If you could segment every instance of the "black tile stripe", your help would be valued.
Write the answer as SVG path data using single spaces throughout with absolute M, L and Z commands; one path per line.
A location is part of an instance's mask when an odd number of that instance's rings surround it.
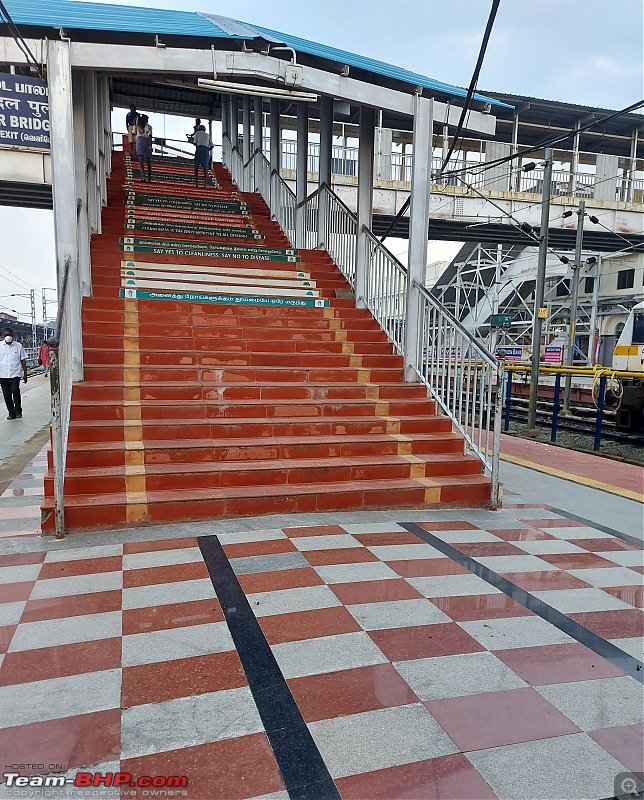
M 249 603 L 218 538 L 214 535 L 197 537 L 198 543 L 248 681 L 249 686 L 271 745 L 287 791 L 291 800 L 340 800 L 340 795 L 303 718 Z
M 399 522 L 400 526 L 435 548 L 515 601 L 610 662 L 641 683 L 644 683 L 644 665 L 635 658 L 600 636 L 544 602 L 459 550 L 416 524 Z
M 644 543 L 642 540 L 591 520 L 589 520 L 561 509 L 551 507 L 550 510 L 555 513 L 568 519 L 581 523 L 586 526 L 611 535 L 637 547 L 644 548 Z

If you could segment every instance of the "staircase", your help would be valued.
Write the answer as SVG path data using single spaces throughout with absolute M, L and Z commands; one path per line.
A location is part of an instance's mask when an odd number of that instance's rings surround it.
M 477 457 L 465 455 L 462 435 L 453 432 L 450 418 L 438 413 L 424 386 L 402 382 L 402 361 L 368 310 L 356 308 L 349 286 L 326 252 L 293 249 L 258 194 L 240 194 L 222 165 L 215 165 L 208 187 L 194 187 L 191 162 L 168 157 L 155 163 L 152 184 L 140 182 L 137 166 L 115 152 L 101 234 L 91 238 L 93 296 L 84 300 L 82 314 L 85 381 L 74 384 L 65 481 L 65 518 L 68 529 L 77 529 L 263 514 L 427 506 L 480 506 L 489 504 L 490 484 Z M 50 455 L 43 508 L 43 530 L 53 529 L 53 478 Z

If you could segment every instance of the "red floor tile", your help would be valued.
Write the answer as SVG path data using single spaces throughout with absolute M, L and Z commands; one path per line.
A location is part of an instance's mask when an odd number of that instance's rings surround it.
M 603 538 L 575 539 L 574 544 L 591 552 L 629 551 L 636 550 L 642 550 L 642 548 L 619 539 L 616 536 L 611 538 Z
M 0 668 L 0 685 L 8 685 L 48 679 L 110 669 L 118 669 L 121 665 L 121 638 L 113 638 L 7 653 Z
M 180 564 L 125 570 L 123 574 L 123 588 L 141 587 L 142 586 L 209 578 L 207 568 L 203 562 L 192 562 Z
M 390 661 L 407 660 L 483 651 L 484 647 L 455 623 L 438 623 L 430 625 L 382 630 L 368 631 L 369 635 Z
M 564 570 L 571 569 L 596 568 L 607 567 L 615 567 L 615 563 L 593 553 L 568 553 L 566 554 L 542 554 L 538 557 L 552 565 Z
M 404 578 L 431 576 L 437 576 L 455 574 L 469 574 L 468 570 L 449 558 L 435 558 L 433 559 L 419 559 L 395 561 L 389 561 L 385 562 L 388 566 Z
M 425 702 L 424 704 L 459 748 L 463 752 L 507 745 L 569 734 L 578 733 L 580 729 L 532 688 L 522 688 Z
M 123 554 L 130 554 L 182 548 L 189 548 L 198 546 L 196 538 L 192 537 L 170 539 L 153 541 L 137 542 L 131 542 L 123 544 Z
M 14 633 L 17 626 L 15 624 L 10 626 L 6 626 L 0 627 L 0 654 L 3 654 L 7 652 L 9 646 Z
M 418 537 L 406 531 L 386 532 L 359 534 L 354 534 L 354 538 L 366 547 L 411 544 L 418 544 L 420 541 Z
M 28 599 L 35 583 L 35 581 L 24 581 L 26 582 L 9 583 L 11 584 L 0 585 L 0 603 L 6 603 L 23 601 Z
M 503 593 L 481 595 L 432 598 L 431 602 L 451 617 L 454 621 L 481 620 L 532 615 L 532 612 Z
M 439 521 L 435 522 L 417 523 L 420 527 L 430 532 L 435 531 L 473 530 L 479 530 L 481 529 L 471 523 L 464 521 Z
M 282 529 L 286 536 L 293 538 L 308 536 L 325 535 L 346 535 L 346 530 L 338 525 L 325 525 L 321 526 L 290 527 Z
M 365 548 L 343 548 L 302 552 L 312 566 L 343 564 L 378 561 L 378 558 Z
M 122 570 L 122 556 L 111 556 L 109 557 L 94 558 L 59 562 L 50 562 L 43 564 L 38 577 L 39 580 L 73 576 L 111 572 Z
M 20 622 L 31 622 L 100 613 L 120 610 L 122 603 L 122 590 L 110 590 L 108 591 L 61 597 L 29 600 L 26 604 Z
M 536 528 L 556 528 L 579 527 L 585 527 L 585 524 L 563 517 L 559 518 L 537 519 L 522 519 L 520 521 L 528 524 Z
M 318 609 L 264 617 L 259 618 L 259 623 L 269 644 L 274 644 L 361 631 L 360 627 L 351 614 L 344 607 L 332 607 L 330 608 Z
M 112 709 L 104 711 L 42 722 L 0 730 L 0 749 L 4 764 L 60 764 L 64 770 L 115 760 L 120 758 L 120 709 Z M 23 774 L 43 774 L 41 769 L 24 769 Z
M 477 543 L 460 543 L 453 545 L 461 552 L 472 557 L 496 556 L 511 555 L 525 555 L 525 551 L 507 542 L 481 542 Z
M 625 586 L 621 587 L 603 588 L 603 590 L 623 601 L 640 609 L 644 608 L 644 586 Z
M 364 603 L 414 599 L 424 597 L 406 581 L 402 579 L 386 579 L 388 580 L 352 582 L 354 583 L 333 584 L 329 587 L 345 605 Z
M 635 609 L 631 610 L 623 610 L 576 613 L 568 615 L 574 620 L 606 639 L 629 638 L 644 635 L 644 615 L 641 611 Z
M 324 582 L 313 568 L 308 567 L 288 570 L 281 570 L 243 575 L 239 575 L 238 579 L 245 593 L 248 594 L 294 588 L 301 588 L 316 585 L 322 585 Z
M 42 563 L 46 555 L 46 552 L 31 552 L 29 553 L 14 553 L 0 556 L 0 567 L 17 566 L 22 565 Z
M 442 757 L 388 768 L 338 779 L 336 783 L 343 800 L 495 800 L 497 796 L 486 782 L 464 755 L 458 753 Z
M 571 575 L 566 572 L 561 570 L 553 571 L 544 571 L 534 572 L 517 572 L 502 573 L 503 577 L 512 583 L 527 591 L 536 591 L 554 589 L 562 589 L 589 588 L 589 585 L 575 576 Z
M 136 775 L 159 775 L 188 776 L 189 800 L 241 800 L 280 791 L 284 788 L 272 750 L 265 733 L 257 734 L 134 758 L 121 760 L 121 770 Z M 129 797 L 144 797 L 143 790 L 139 789 L 137 794 Z
M 644 724 L 635 724 L 591 731 L 588 735 L 630 770 L 634 772 L 642 772 L 644 765 Z
M 126 610 L 123 611 L 123 635 L 133 634 L 179 627 L 183 627 L 206 623 L 223 621 L 224 617 L 219 601 L 212 599 Z
M 224 545 L 223 548 L 226 555 L 229 559 L 278 553 L 291 552 L 297 552 L 297 548 L 291 543 L 289 539 L 277 539 Z
M 418 699 L 391 664 L 381 664 L 373 666 L 369 666 L 288 680 L 288 685 L 306 722 L 339 717 L 387 707 L 416 703 Z
M 524 529 L 512 529 L 494 530 L 494 535 L 506 541 L 530 541 L 553 540 L 557 538 L 551 534 L 546 533 L 535 528 L 526 528 Z
M 495 655 L 530 685 L 541 685 L 622 676 L 624 672 L 581 644 L 575 643 L 501 650 L 495 651 Z
M 240 687 L 246 685 L 246 678 L 237 653 L 233 651 L 218 653 L 122 668 L 122 706 L 126 708 L 135 705 L 158 702 L 210 692 Z

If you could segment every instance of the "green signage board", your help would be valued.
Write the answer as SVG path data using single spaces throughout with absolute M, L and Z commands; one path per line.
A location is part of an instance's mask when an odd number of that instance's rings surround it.
M 490 315 L 490 326 L 495 329 L 502 328 L 509 328 L 514 319 L 514 314 L 510 313 L 504 313 L 500 314 Z
M 254 260 L 263 261 L 296 263 L 300 261 L 300 258 L 296 256 L 275 255 L 252 252 L 212 251 L 206 252 L 187 248 L 179 250 L 168 248 L 150 247 L 134 246 L 123 246 L 122 249 L 127 252 L 140 253 L 147 253 L 169 255 L 195 257 L 203 257 L 222 258 L 238 260 Z
M 233 199 L 221 199 L 179 198 L 174 196 L 152 195 L 147 195 L 139 193 L 128 193 L 125 205 L 130 206 L 141 206 L 166 209 L 175 209 L 199 211 L 207 211 L 228 210 L 238 213 L 248 213 L 248 205 Z
M 243 238 L 262 239 L 263 235 L 259 230 L 255 230 L 251 228 L 236 228 L 194 225 L 154 220 L 146 220 L 148 221 L 127 222 L 125 228 L 133 228 L 137 230 L 156 231 L 169 231 L 178 233 L 227 238 Z
M 185 242 L 150 238 L 128 237 L 120 237 L 119 241 L 123 250 L 127 250 L 127 246 L 140 246 L 158 248 L 166 248 L 169 252 L 173 252 L 177 249 L 188 249 L 204 251 L 249 252 L 255 252 L 263 254 L 278 255 L 299 256 L 299 250 L 290 248 L 266 248 L 259 245 L 243 244 L 224 244 L 205 242 Z
M 119 297 L 129 299 L 144 299 L 170 301 L 177 300 L 190 302 L 209 303 L 219 303 L 239 305 L 283 306 L 320 308 L 329 307 L 329 299 L 307 299 L 280 297 L 262 297 L 239 295 L 211 294 L 186 292 L 156 291 L 158 292 L 121 288 L 119 292 Z

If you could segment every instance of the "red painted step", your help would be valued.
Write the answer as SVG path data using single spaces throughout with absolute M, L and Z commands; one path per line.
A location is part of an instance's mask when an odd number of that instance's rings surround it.
M 367 309 L 357 309 L 347 281 L 324 251 L 299 251 L 300 262 L 281 262 L 168 253 L 124 253 L 118 238 L 133 233 L 124 227 L 125 173 L 122 157 L 115 153 L 101 232 L 91 242 L 93 294 L 82 302 L 85 381 L 74 386 L 66 474 L 66 522 L 73 529 L 258 514 L 370 508 L 487 505 L 491 486 L 476 457 L 464 454 L 464 442 L 421 385 L 402 382 L 402 360 Z M 124 259 L 163 265 L 170 276 L 184 265 L 249 271 L 307 272 L 329 304 L 327 308 L 120 299 L 121 263 Z M 252 225 L 263 232 L 260 240 L 136 230 L 136 238 L 182 243 L 234 244 L 289 248 L 289 243 L 259 195 L 240 193 L 222 166 L 216 164 L 217 190 L 164 181 L 161 169 L 151 185 L 135 182 L 136 190 L 165 196 L 234 198 L 247 203 Z M 241 217 L 142 206 L 135 211 L 140 218 L 221 224 L 245 222 Z M 43 527 L 52 528 L 52 470 L 46 477 Z

